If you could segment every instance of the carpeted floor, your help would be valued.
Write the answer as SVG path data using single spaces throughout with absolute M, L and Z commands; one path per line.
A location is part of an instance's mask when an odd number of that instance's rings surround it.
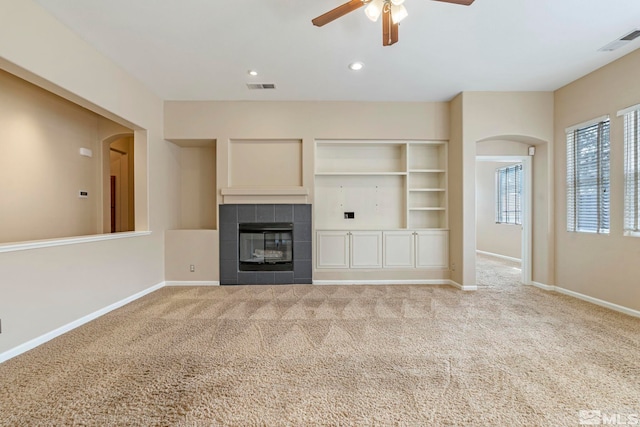
M 160 290 L 16 358 L 0 364 L 0 426 L 65 425 L 118 426 L 244 426 L 367 425 L 396 426 L 578 426 L 580 410 L 598 410 L 622 413 L 640 413 L 640 320 L 577 300 L 518 284 L 519 271 L 501 269 L 492 260 L 479 260 L 479 292 L 464 292 L 444 286 L 308 286 L 167 287 Z

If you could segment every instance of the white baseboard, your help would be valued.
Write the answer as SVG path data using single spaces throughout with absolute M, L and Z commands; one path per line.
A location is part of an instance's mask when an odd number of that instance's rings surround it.
M 217 281 L 166 281 L 164 286 L 219 286 L 221 282 Z
M 640 317 L 640 311 L 623 306 L 603 300 L 586 295 L 573 291 L 557 286 L 548 285 L 537 282 L 531 282 L 531 284 L 544 290 L 557 292 L 569 296 L 594 304 L 603 307 L 635 317 Z
M 478 250 L 475 251 L 479 254 L 481 254 L 486 255 L 503 259 L 514 262 L 521 263 L 521 259 L 499 254 L 489 252 Z
M 596 298 L 573 291 L 564 288 L 554 287 L 556 292 L 560 293 L 580 299 L 612 310 L 636 317 L 640 317 L 640 311 L 629 308 Z
M 471 285 L 463 286 L 452 280 L 444 279 L 431 279 L 429 280 L 313 280 L 313 285 L 449 285 L 464 291 L 473 291 L 477 290 L 477 285 Z
M 413 285 L 447 285 L 451 281 L 444 279 L 434 279 L 430 280 L 313 280 L 312 285 Z
M 164 282 L 160 283 L 101 309 L 94 312 L 31 340 L 16 347 L 0 354 L 0 363 L 1 363 L 30 350 L 80 326 L 81 326 L 99 317 L 125 305 L 165 286 Z
M 457 288 L 464 291 L 477 291 L 478 289 L 477 285 L 462 285 L 452 280 L 447 280 L 448 284 Z
M 530 284 L 541 289 L 548 291 L 555 291 L 556 286 L 553 286 L 545 284 L 539 282 L 531 281 Z

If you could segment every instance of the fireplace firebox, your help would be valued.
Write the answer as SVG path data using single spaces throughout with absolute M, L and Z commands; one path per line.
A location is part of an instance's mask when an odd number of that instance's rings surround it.
M 239 271 L 293 271 L 293 223 L 240 223 L 238 228 L 239 232 Z

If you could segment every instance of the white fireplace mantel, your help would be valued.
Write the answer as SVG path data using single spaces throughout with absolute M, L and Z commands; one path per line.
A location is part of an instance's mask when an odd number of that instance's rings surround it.
M 288 204 L 307 203 L 309 192 L 307 188 L 303 187 L 232 187 L 220 189 L 224 204 L 233 204 L 254 203 L 258 204 L 267 203 L 283 203 Z

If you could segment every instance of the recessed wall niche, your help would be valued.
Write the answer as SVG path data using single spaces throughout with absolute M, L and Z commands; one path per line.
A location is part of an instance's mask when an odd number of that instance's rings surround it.
M 302 140 L 298 139 L 260 140 L 236 139 L 229 142 L 229 186 L 234 188 L 243 187 L 301 187 L 303 182 L 302 173 Z
M 180 147 L 179 154 L 180 178 L 180 212 L 179 229 L 216 229 L 216 204 L 216 139 L 183 139 L 170 141 Z

